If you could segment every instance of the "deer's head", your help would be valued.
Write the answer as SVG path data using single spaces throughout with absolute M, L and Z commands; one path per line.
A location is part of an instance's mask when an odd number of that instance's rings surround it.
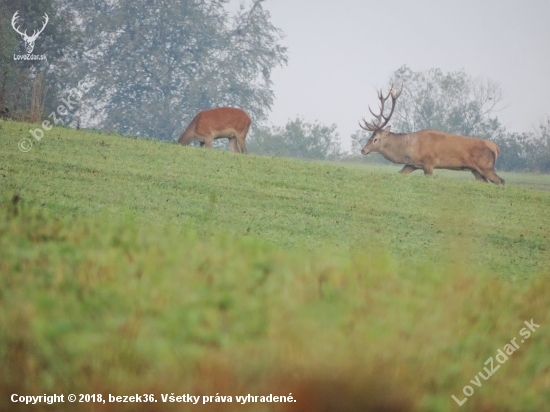
M 385 136 L 386 136 L 390 133 L 391 127 L 386 125 L 388 124 L 394 111 L 397 98 L 401 95 L 402 89 L 398 92 L 393 91 L 393 85 L 386 96 L 383 95 L 382 90 L 377 93 L 380 101 L 380 114 L 375 114 L 369 106 L 369 110 L 375 118 L 374 122 L 369 123 L 363 118 L 364 125 L 359 124 L 362 129 L 373 132 L 373 133 L 361 152 L 364 155 L 373 152 L 379 152 L 379 148 Z M 392 104 L 390 112 L 386 117 L 384 114 L 385 102 L 389 99 L 390 95 L 392 100 Z

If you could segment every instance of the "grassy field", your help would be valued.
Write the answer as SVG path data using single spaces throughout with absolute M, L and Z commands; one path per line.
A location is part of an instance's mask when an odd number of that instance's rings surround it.
M 64 403 L 54 410 L 169 410 L 334 411 L 338 410 L 499 411 L 541 411 L 550 404 L 550 284 L 550 176 L 502 174 L 509 184 L 502 187 L 476 182 L 471 174 L 438 172 L 433 179 L 419 174 L 397 175 L 394 167 L 300 161 L 180 147 L 176 144 L 60 128 L 51 129 L 28 153 L 21 153 L 16 145 L 35 125 L 0 121 L 0 363 L 0 410 L 53 410 L 43 405 L 27 406 L 9 402 L 11 394 L 36 395 L 48 393 L 156 394 L 153 405 Z M 495 356 L 532 319 L 540 326 L 480 388 L 471 382 L 489 357 Z M 161 394 L 233 395 L 233 402 L 192 405 L 162 402 Z M 235 395 L 287 395 L 291 392 L 297 403 L 240 405 Z M 464 399 L 463 386 L 470 385 L 475 391 L 461 408 L 450 396 Z

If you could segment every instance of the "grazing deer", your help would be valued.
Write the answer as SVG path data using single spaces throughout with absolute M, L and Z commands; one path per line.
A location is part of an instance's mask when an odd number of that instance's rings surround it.
M 377 92 L 380 102 L 380 114 L 375 114 L 369 106 L 369 110 L 376 120 L 369 124 L 363 117 L 364 126 L 360 124 L 361 128 L 373 133 L 361 152 L 364 155 L 372 152 L 379 153 L 392 162 L 405 165 L 399 173 L 407 174 L 419 169 L 423 169 L 425 175 L 433 175 L 433 169 L 445 169 L 467 171 L 471 171 L 477 180 L 499 184 L 504 184 L 504 180 L 495 173 L 494 166 L 500 151 L 499 147 L 491 141 L 478 138 L 450 134 L 432 130 L 423 130 L 412 133 L 391 133 L 391 126 L 386 127 L 394 111 L 396 102 L 402 91 L 394 92 L 392 85 L 387 96 L 383 95 L 382 91 Z M 391 95 L 392 105 L 388 116 L 384 116 L 384 105 Z
M 228 138 L 232 151 L 238 153 L 246 153 L 246 147 L 245 140 L 252 121 L 248 114 L 241 109 L 228 107 L 220 107 L 199 112 L 182 134 L 178 140 L 181 145 L 188 145 L 195 140 L 199 141 L 201 147 L 212 147 L 214 139 Z
M 28 37 L 27 31 L 23 32 L 20 31 L 19 26 L 16 27 L 17 22 L 18 18 L 18 11 L 16 11 L 12 18 L 12 21 L 11 21 L 13 29 L 19 34 L 20 34 L 26 45 L 25 45 L 27 53 L 30 54 L 32 53 L 34 48 L 35 42 L 40 34 L 43 32 L 47 24 L 48 24 L 49 18 L 47 14 L 44 15 L 44 19 L 43 27 L 39 30 L 34 30 L 33 35 Z

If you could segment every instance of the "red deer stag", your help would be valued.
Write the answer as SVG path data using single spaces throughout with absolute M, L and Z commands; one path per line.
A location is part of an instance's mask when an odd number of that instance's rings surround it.
M 248 114 L 241 109 L 228 107 L 220 107 L 199 112 L 182 134 L 178 140 L 181 145 L 188 145 L 195 140 L 199 141 L 201 147 L 212 147 L 214 139 L 228 138 L 232 151 L 238 153 L 246 153 L 246 147 L 245 140 L 252 121 Z
M 376 120 L 369 124 L 363 117 L 364 126 L 360 124 L 363 129 L 373 133 L 361 152 L 364 156 L 372 152 L 381 154 L 387 159 L 394 163 L 406 165 L 399 172 L 407 174 L 419 169 L 423 169 L 425 175 L 432 175 L 434 169 L 445 169 L 465 171 L 471 171 L 477 180 L 499 184 L 504 184 L 504 180 L 495 173 L 494 166 L 500 151 L 499 147 L 492 142 L 483 139 L 450 134 L 432 130 L 423 130 L 412 133 L 391 133 L 391 126 L 386 126 L 390 120 L 395 108 L 395 104 L 402 91 L 394 92 L 392 85 L 387 96 L 383 95 L 382 91 L 377 92 L 380 100 L 380 114 L 375 114 L 369 106 L 369 110 Z M 391 95 L 392 105 L 388 116 L 384 115 L 384 105 Z

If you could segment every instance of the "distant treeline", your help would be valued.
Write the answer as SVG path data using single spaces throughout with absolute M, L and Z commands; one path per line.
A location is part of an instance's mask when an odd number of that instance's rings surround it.
M 544 173 L 550 173 L 550 116 L 545 123 L 540 124 L 539 128 L 536 132 L 518 133 L 505 133 L 493 139 L 499 146 L 501 150 L 501 154 L 497 163 L 497 168 L 508 171 L 528 171 Z

